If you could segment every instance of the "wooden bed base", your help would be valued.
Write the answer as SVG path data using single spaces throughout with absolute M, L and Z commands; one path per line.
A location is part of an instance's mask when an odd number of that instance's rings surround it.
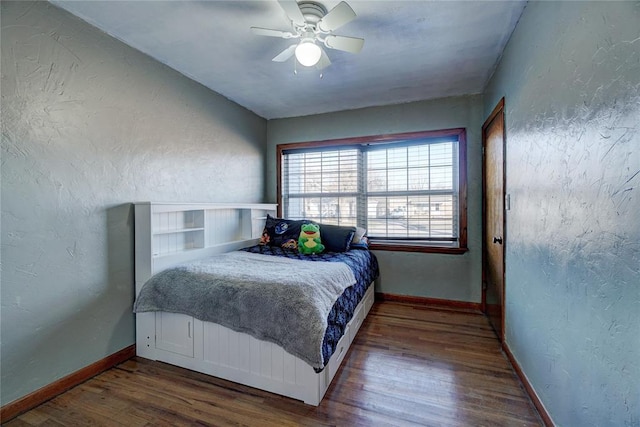
M 168 363 L 303 401 L 308 404 L 318 406 L 339 368 L 356 334 L 374 302 L 374 287 L 372 283 L 357 308 L 328 364 L 322 372 L 316 373 L 310 365 L 286 352 L 278 345 L 257 339 L 214 323 L 201 321 L 188 315 L 162 312 L 136 314 L 136 347 L 138 356 Z M 266 214 L 275 215 L 275 205 L 259 204 L 190 204 L 136 203 L 135 212 L 136 297 L 145 282 L 154 274 L 180 263 L 230 251 L 255 244 L 262 231 Z

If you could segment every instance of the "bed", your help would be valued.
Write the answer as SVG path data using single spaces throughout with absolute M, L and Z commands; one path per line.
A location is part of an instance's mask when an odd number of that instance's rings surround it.
M 343 253 L 328 249 L 317 255 L 303 255 L 285 245 L 261 244 L 266 218 L 275 216 L 275 204 L 193 204 L 137 203 L 135 207 L 136 297 L 136 350 L 138 356 L 172 364 L 303 401 L 311 405 L 319 405 L 373 303 L 373 282 L 378 276 L 377 260 L 368 250 L 357 245 Z M 190 294 L 190 281 L 183 282 L 184 273 L 197 282 L 209 270 L 222 274 L 225 264 L 228 270 L 244 271 L 239 279 L 231 275 L 214 278 L 222 289 L 238 280 L 242 290 L 268 287 L 267 296 L 245 292 L 249 316 L 232 305 L 223 311 L 222 301 L 233 300 L 225 294 L 207 296 L 219 302 L 213 311 L 210 304 L 198 303 L 205 298 Z M 311 281 L 306 286 L 313 295 L 322 294 L 310 309 L 285 294 L 296 294 L 298 288 L 288 288 L 286 277 L 276 278 L 275 270 L 282 270 L 284 276 L 315 276 L 321 285 Z M 277 319 L 292 318 L 281 322 L 269 322 L 268 317 L 274 313 L 291 313 L 303 311 L 304 322 L 292 314 L 274 315 Z M 245 280 L 266 280 L 273 275 L 273 282 L 247 288 Z M 180 308 L 171 305 L 182 298 L 188 303 Z M 272 330 L 284 329 L 284 339 Z M 325 295 L 325 288 L 331 288 L 333 293 Z M 311 332 L 304 328 L 309 323 Z M 155 284 L 156 292 L 150 290 Z

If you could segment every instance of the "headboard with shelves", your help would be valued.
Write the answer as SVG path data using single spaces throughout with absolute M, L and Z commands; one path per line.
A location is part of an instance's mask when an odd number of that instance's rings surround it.
M 187 261 L 198 259 L 256 244 L 262 233 L 267 213 L 275 216 L 277 204 L 242 204 L 216 203 L 188 204 L 143 202 L 135 204 L 135 232 L 136 296 L 144 283 L 153 275 L 165 269 Z

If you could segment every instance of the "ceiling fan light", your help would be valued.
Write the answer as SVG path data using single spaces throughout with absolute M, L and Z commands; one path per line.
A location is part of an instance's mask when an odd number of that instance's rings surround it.
M 311 41 L 303 41 L 295 48 L 295 54 L 296 58 L 301 65 L 309 67 L 316 65 L 319 61 L 322 54 L 321 48 Z

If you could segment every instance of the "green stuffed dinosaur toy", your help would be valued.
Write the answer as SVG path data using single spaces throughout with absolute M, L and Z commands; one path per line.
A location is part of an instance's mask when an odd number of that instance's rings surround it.
M 320 226 L 309 222 L 309 224 L 302 224 L 301 230 L 298 241 L 298 248 L 300 253 L 305 254 L 317 254 L 322 252 L 326 247 L 321 243 L 320 234 Z

